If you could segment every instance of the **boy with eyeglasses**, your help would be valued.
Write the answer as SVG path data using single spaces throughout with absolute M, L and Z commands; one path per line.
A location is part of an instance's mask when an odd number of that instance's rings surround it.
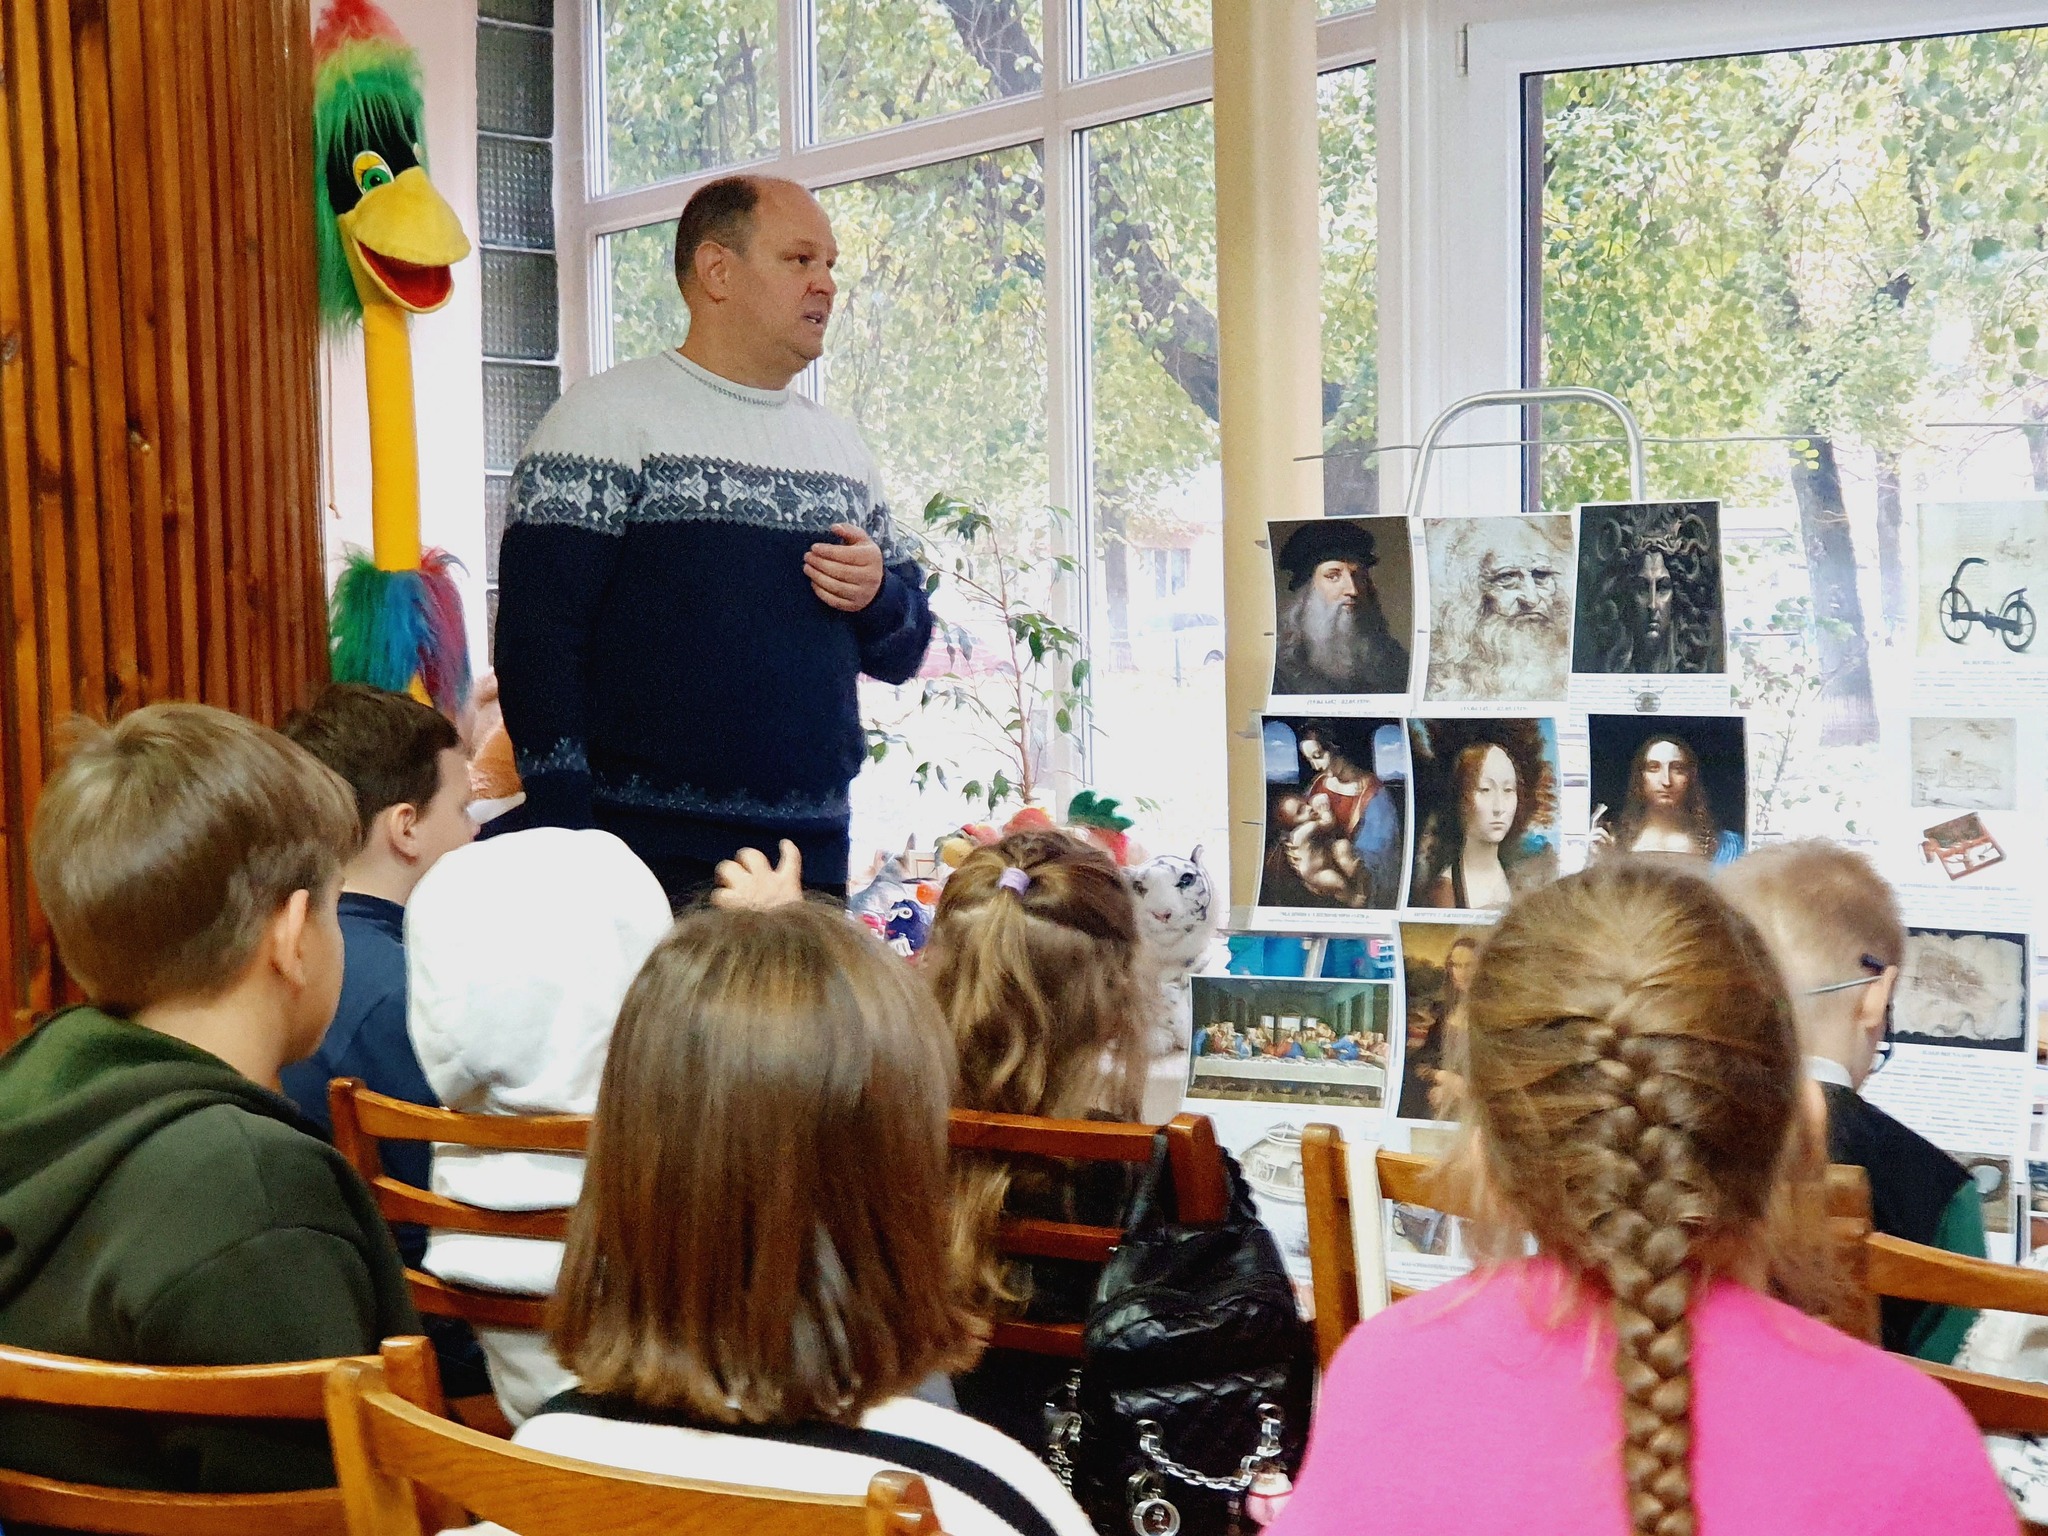
M 1774 953 L 1792 996 L 1802 1051 L 1827 1105 L 1830 1161 L 1864 1167 L 1871 1187 L 1873 1225 L 1879 1232 L 1973 1257 L 1985 1257 L 1982 1203 L 1975 1182 L 1956 1160 L 1861 1096 L 1860 1088 L 1890 1054 L 1891 1005 L 1904 953 L 1905 932 L 1892 890 L 1865 857 L 1823 839 L 1775 843 L 1744 855 L 1726 868 L 1716 881 L 1724 896 L 1757 926 Z M 1887 1297 L 1880 1304 L 1884 1347 L 1944 1364 L 1952 1362 L 1976 1313 Z

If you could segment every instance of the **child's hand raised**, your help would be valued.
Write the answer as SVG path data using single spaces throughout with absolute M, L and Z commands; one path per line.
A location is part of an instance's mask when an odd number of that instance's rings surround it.
M 709 899 L 718 907 L 764 910 L 803 901 L 800 850 L 786 838 L 779 843 L 780 862 L 771 867 L 765 854 L 754 848 L 741 849 L 736 859 L 723 861 L 717 867 L 718 886 Z

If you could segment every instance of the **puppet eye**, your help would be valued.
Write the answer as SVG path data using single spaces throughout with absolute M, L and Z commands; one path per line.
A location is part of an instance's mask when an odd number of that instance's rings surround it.
M 354 177 L 359 191 L 366 194 L 376 188 L 390 184 L 395 179 L 385 159 L 375 151 L 362 151 L 355 156 L 352 168 Z

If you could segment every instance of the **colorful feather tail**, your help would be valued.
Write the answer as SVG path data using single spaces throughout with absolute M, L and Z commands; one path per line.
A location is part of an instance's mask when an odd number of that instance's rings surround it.
M 336 681 L 361 683 L 395 692 L 406 692 L 417 677 L 435 706 L 453 719 L 467 703 L 471 681 L 461 597 L 449 571 L 461 563 L 442 549 L 429 549 L 418 571 L 383 572 L 365 552 L 353 551 L 335 589 L 332 608 L 332 674 Z

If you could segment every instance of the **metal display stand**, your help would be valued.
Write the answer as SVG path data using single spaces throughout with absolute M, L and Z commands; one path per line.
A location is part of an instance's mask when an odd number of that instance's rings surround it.
M 1620 421 L 1627 445 L 1632 499 L 1638 502 L 1647 500 L 1644 437 L 1636 416 L 1622 400 L 1604 391 L 1582 385 L 1485 391 L 1458 399 L 1439 413 L 1428 427 L 1416 449 L 1418 456 L 1406 496 L 1405 515 L 1412 520 L 1421 513 L 1432 457 L 1438 449 L 1441 436 L 1453 421 L 1470 411 L 1484 407 L 1555 403 L 1582 403 L 1596 405 L 1608 410 Z

